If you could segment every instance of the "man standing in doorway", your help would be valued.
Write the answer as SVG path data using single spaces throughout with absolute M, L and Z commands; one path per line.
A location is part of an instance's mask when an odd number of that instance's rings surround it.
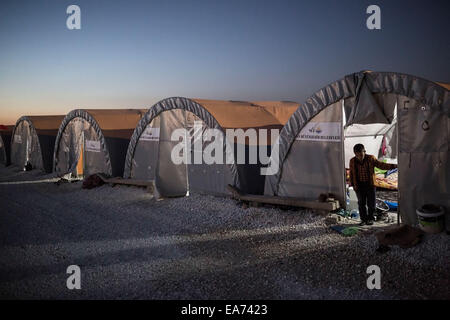
M 375 181 L 375 173 L 374 168 L 376 167 L 385 170 L 389 170 L 397 168 L 397 165 L 380 162 L 372 155 L 367 155 L 363 144 L 356 144 L 353 149 L 355 156 L 350 161 L 350 186 L 353 186 L 358 199 L 358 204 L 361 221 L 361 225 L 373 225 L 375 208 L 376 190 L 374 185 Z M 367 210 L 366 211 L 366 205 L 367 203 Z

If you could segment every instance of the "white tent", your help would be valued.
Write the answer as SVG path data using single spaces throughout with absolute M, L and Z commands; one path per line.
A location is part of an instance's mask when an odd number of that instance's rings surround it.
M 399 213 L 403 223 L 413 225 L 417 223 L 416 209 L 425 204 L 430 203 L 440 205 L 450 211 L 450 137 L 448 133 L 450 126 L 450 94 L 447 86 L 414 76 L 392 72 L 370 72 L 365 71 L 348 75 L 316 92 L 297 109 L 280 132 L 278 152 L 271 152 L 271 162 L 279 166 L 277 173 L 265 178 L 265 194 L 311 200 L 315 200 L 323 193 L 333 193 L 342 205 L 346 203 L 345 188 L 344 159 L 343 104 L 345 109 L 347 124 L 392 124 L 396 103 L 398 107 L 398 174 Z

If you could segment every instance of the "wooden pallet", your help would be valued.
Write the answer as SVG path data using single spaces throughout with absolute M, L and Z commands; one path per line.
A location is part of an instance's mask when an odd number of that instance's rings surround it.
M 315 209 L 316 210 L 331 211 L 341 208 L 338 200 L 329 201 L 325 202 L 313 201 L 305 201 L 297 198 L 291 197 L 268 196 L 262 195 L 258 195 L 246 194 L 241 191 L 234 186 L 228 185 L 227 188 L 232 194 L 234 198 L 243 201 L 248 201 L 252 205 L 256 206 L 260 203 L 298 207 Z
M 154 180 L 144 180 L 130 179 L 126 179 L 118 177 L 110 178 L 102 174 L 97 174 L 104 182 L 110 184 L 114 186 L 118 184 L 123 185 L 128 185 L 135 186 L 146 187 L 149 192 L 153 193 L 155 189 L 154 186 Z

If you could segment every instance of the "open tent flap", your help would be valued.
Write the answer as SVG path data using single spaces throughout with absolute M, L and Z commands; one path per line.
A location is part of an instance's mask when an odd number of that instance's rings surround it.
M 353 124 L 373 124 L 377 123 L 388 124 L 392 122 L 395 117 L 395 107 L 397 100 L 395 94 L 382 92 L 377 92 L 378 88 L 372 88 L 371 82 L 368 83 L 364 73 L 363 77 L 358 79 L 355 96 L 349 97 L 344 100 L 344 106 L 346 117 L 345 122 L 347 127 Z
M 394 159 L 398 158 L 398 130 L 397 123 L 394 124 L 396 125 L 391 126 L 386 132 L 384 135 L 384 148 L 382 151 L 382 157 L 386 159 Z
M 57 151 L 57 163 L 55 169 L 57 173 L 61 176 L 68 173 L 74 173 L 77 166 L 81 148 L 80 144 L 82 140 L 82 135 L 84 130 L 87 125 L 84 119 L 78 118 L 79 119 L 74 119 L 70 122 L 66 126 L 60 137 L 59 144 Z
M 348 122 L 346 120 L 346 126 L 348 126 L 356 123 L 360 124 L 383 123 L 389 123 L 389 121 L 384 113 L 383 107 L 379 105 L 379 100 L 375 99 L 372 93 L 369 89 L 367 84 L 364 78 L 360 83 L 355 97 L 347 99 L 344 103 L 347 107 L 346 112 L 350 111 L 349 112 Z
M 388 123 L 392 123 L 396 118 L 397 94 L 387 93 L 371 93 L 374 98 L 377 104 L 383 112 L 383 114 L 386 118 L 388 122 Z
M 158 193 L 164 196 L 184 196 L 187 192 L 187 163 L 181 163 L 177 164 L 172 161 L 171 157 L 172 151 L 176 145 L 180 143 L 179 141 L 172 141 L 171 138 L 173 131 L 179 128 L 186 128 L 185 110 L 176 109 L 167 111 L 160 114 L 161 119 L 160 126 L 160 134 L 158 158 L 155 183 Z M 181 156 L 186 156 L 185 149 L 179 152 Z M 184 138 L 185 145 L 186 147 L 187 142 Z
M 75 173 L 76 168 L 80 155 L 81 143 L 84 151 L 83 158 L 84 165 L 83 172 L 84 175 L 90 175 L 96 173 L 102 173 L 114 176 L 123 176 L 123 170 L 129 142 L 135 128 L 145 111 L 140 109 L 76 109 L 68 113 L 61 123 L 56 141 L 57 147 L 55 151 L 54 164 L 55 170 L 59 176 L 69 173 Z
M 84 167 L 83 169 L 84 175 L 88 175 L 100 172 L 105 173 L 111 172 L 109 167 L 108 167 L 104 151 L 101 146 L 99 137 L 93 127 L 85 119 L 79 118 L 73 118 L 66 126 L 60 137 L 57 156 L 58 160 L 56 163 L 56 171 L 60 176 L 68 173 L 72 173 L 76 174 L 76 168 L 79 160 L 83 142 L 84 142 Z
M 283 165 L 278 188 L 278 195 L 283 196 L 296 197 L 307 200 L 317 200 L 320 194 L 325 193 L 333 193 L 341 204 L 345 204 L 345 177 L 344 172 L 342 116 L 342 102 L 340 101 L 327 107 L 309 121 L 302 129 L 293 142 Z

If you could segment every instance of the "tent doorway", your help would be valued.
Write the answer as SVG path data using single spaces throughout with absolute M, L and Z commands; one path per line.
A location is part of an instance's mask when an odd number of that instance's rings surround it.
M 343 106 L 344 146 L 344 159 L 346 178 L 346 203 L 347 211 L 358 210 L 357 196 L 353 188 L 349 186 L 349 165 L 350 159 L 354 157 L 353 147 L 359 143 L 363 144 L 367 154 L 372 155 L 380 161 L 394 164 L 398 164 L 398 139 L 397 116 L 397 104 L 395 106 L 391 123 L 354 124 L 346 126 L 345 108 Z M 398 219 L 398 170 L 384 170 L 379 168 L 375 168 L 376 180 L 375 184 L 376 190 L 376 214 L 375 218 L 387 222 L 393 222 Z
M 172 152 L 178 145 L 184 147 L 179 151 L 178 156 L 185 159 L 189 155 L 185 153 L 190 143 L 189 139 L 186 133 L 181 137 L 181 141 L 173 141 L 172 138 L 174 131 L 181 128 L 186 128 L 186 114 L 185 110 L 176 109 L 163 112 L 159 115 L 159 123 L 160 127 L 159 132 L 158 150 L 155 177 L 155 184 L 159 193 L 170 197 L 185 196 L 188 192 L 188 174 L 186 161 L 179 163 L 173 161 L 172 156 Z
M 219 141 L 223 145 L 224 134 L 206 140 L 206 132 L 209 128 L 205 121 L 193 113 L 180 108 L 165 110 L 153 118 L 144 129 L 137 143 L 133 157 L 131 169 L 131 178 L 141 180 L 154 180 L 158 194 L 163 197 L 182 197 L 194 193 L 215 193 L 220 194 L 229 182 L 228 169 L 226 164 L 217 163 L 207 164 L 203 156 L 203 150 L 211 149 L 210 144 Z M 225 148 L 213 149 L 214 155 L 224 153 L 222 158 L 225 162 L 226 152 Z
M 161 195 L 169 197 L 188 196 L 193 192 L 206 192 L 213 189 L 224 180 L 223 174 L 219 164 L 206 164 L 203 160 L 203 151 L 211 142 L 203 140 L 205 132 L 208 128 L 205 122 L 191 112 L 181 109 L 174 109 L 162 112 L 158 117 L 160 119 L 154 123 L 159 125 L 159 137 L 155 176 L 155 184 L 158 191 Z
M 81 133 L 81 138 L 79 143 L 80 147 L 79 155 L 77 165 L 76 164 L 75 177 L 78 178 L 83 178 L 84 176 L 84 155 L 85 145 L 84 132 Z

